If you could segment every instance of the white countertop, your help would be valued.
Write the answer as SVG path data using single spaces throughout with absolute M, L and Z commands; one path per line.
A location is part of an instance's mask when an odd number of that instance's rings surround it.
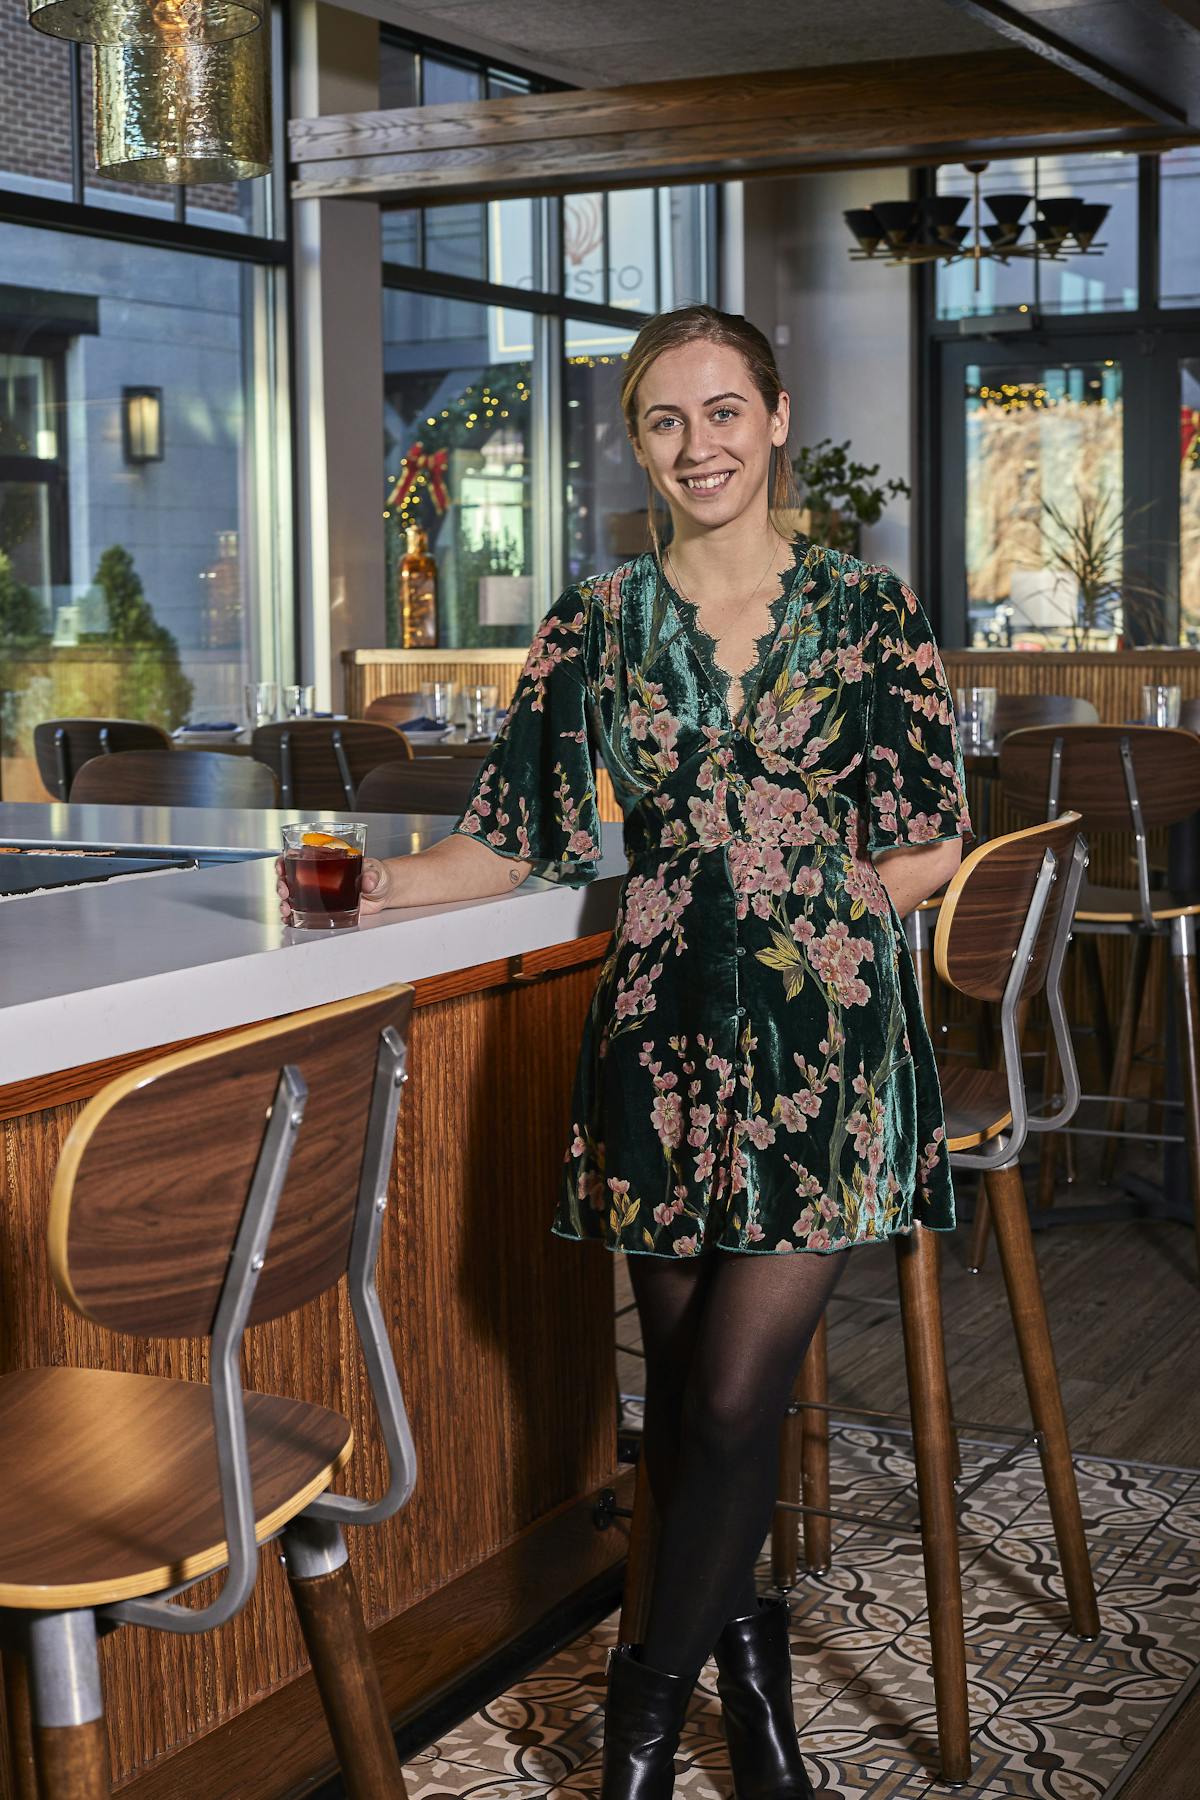
M 390 981 L 421 979 L 536 950 L 611 928 L 625 865 L 617 826 L 607 827 L 601 877 L 583 889 L 533 881 L 497 898 L 391 911 L 366 919 L 356 931 L 287 931 L 279 920 L 272 860 L 280 840 L 279 826 L 295 813 L 0 803 L 0 842 L 166 846 L 257 853 L 256 859 L 21 896 L 0 904 L 0 1085 L 341 999 Z M 368 827 L 369 852 L 401 855 L 444 836 L 453 821 L 434 815 L 360 815 Z

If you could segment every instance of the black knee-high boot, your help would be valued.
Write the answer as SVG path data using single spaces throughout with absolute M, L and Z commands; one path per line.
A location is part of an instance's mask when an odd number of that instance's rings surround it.
M 715 1647 L 720 1697 L 736 1800 L 813 1800 L 813 1791 L 800 1753 L 793 1707 L 787 1605 L 783 1600 L 760 1599 L 756 1612 L 727 1623 Z
M 608 1669 L 601 1800 L 670 1800 L 674 1784 L 674 1758 L 693 1684 L 643 1664 L 628 1646 L 620 1646 L 611 1653 Z

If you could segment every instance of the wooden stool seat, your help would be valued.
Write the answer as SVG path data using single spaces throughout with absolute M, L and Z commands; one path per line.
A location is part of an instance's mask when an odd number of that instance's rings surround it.
M 0 1493 L 0 1607 L 40 1610 L 92 1607 L 161 1591 L 223 1568 L 228 1560 L 213 1431 L 212 1391 L 206 1384 L 98 1369 L 53 1367 L 0 1376 L 0 1458 L 6 1474 Z M 303 1510 L 349 1459 L 354 1435 L 343 1417 L 323 1406 L 250 1391 L 244 1397 L 258 1541 L 263 1543 Z
M 942 1063 L 939 1059 L 938 1072 L 946 1121 L 947 1143 L 950 1152 L 974 1148 L 996 1137 L 1013 1123 L 1007 1078 L 1002 1071 L 989 1070 L 959 1061 Z
M 1117 886 L 1094 885 L 1085 881 L 1081 891 L 1076 916 L 1077 922 L 1100 922 L 1141 924 L 1142 910 L 1138 890 Z M 1152 888 L 1150 892 L 1152 914 L 1155 920 L 1166 920 L 1200 913 L 1200 895 L 1193 893 L 1177 893 L 1164 888 Z

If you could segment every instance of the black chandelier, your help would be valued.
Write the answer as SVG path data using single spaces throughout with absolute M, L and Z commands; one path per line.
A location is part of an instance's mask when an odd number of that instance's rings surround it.
M 851 260 L 881 260 L 893 265 L 940 260 L 951 262 L 968 259 L 975 261 L 975 286 L 979 286 L 979 265 L 985 258 L 1005 262 L 1014 257 L 1042 256 L 1057 260 L 1083 255 L 1098 255 L 1104 247 L 1093 242 L 1111 207 L 1068 196 L 1040 198 L 1026 193 L 997 193 L 981 196 L 980 177 L 989 164 L 976 162 L 964 165 L 974 178 L 972 196 L 934 195 L 915 200 L 877 202 L 872 207 L 847 210 L 843 215 L 858 245 L 849 252 Z M 969 197 L 972 209 L 971 225 L 959 223 Z M 992 214 L 990 223 L 981 218 L 983 205 Z

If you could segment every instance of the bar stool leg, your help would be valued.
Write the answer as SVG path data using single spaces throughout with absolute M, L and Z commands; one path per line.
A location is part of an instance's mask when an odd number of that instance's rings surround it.
M 797 1376 L 780 1436 L 778 1491 L 779 1500 L 788 1505 L 778 1505 L 772 1516 L 772 1586 L 785 1593 L 795 1585 L 798 1571 L 798 1546 L 801 1523 L 800 1515 L 789 1509 L 800 1503 L 802 1482 L 802 1465 L 805 1431 L 801 1404 L 804 1397 L 803 1370 Z M 804 1516 L 804 1526 L 807 1546 L 808 1517 Z
M 349 1800 L 396 1800 L 407 1791 L 342 1534 L 336 1524 L 300 1517 L 284 1531 L 282 1543 L 290 1589 Z
M 1195 918 L 1188 914 L 1171 921 L 1172 959 L 1177 992 L 1177 1041 L 1183 1094 L 1194 1227 L 1197 1238 L 1197 1255 L 1200 1262 L 1200 997 L 1197 984 Z
M 26 1625 L 29 1649 L 28 1664 L 35 1756 L 41 1800 L 109 1800 L 107 1733 L 104 1722 L 94 1615 L 89 1611 L 31 1614 Z
M 913 1424 L 923 1551 L 931 1633 L 934 1683 L 942 1780 L 951 1784 L 967 1781 L 971 1765 L 961 1581 L 953 1475 L 953 1443 L 948 1398 L 936 1237 L 917 1225 L 909 1235 L 895 1238 L 907 1376 Z
M 36 1767 L 34 1754 L 29 1686 L 24 1658 L 14 1652 L 5 1652 L 2 1659 L 7 1741 L 9 1754 L 10 1791 L 13 1800 L 38 1800 Z
M 643 1641 L 651 1597 L 661 1521 L 651 1490 L 644 1453 L 638 1459 L 635 1482 L 635 1493 L 630 1528 L 622 1606 L 618 1627 L 618 1639 L 620 1643 L 637 1644 Z
M 984 1263 L 991 1226 L 989 1202 L 985 1185 L 981 1182 L 977 1192 L 968 1259 L 968 1269 L 970 1273 L 979 1273 Z
M 1092 998 L 1098 1049 L 1106 1081 L 1111 1089 L 1114 1063 L 1114 1048 L 1111 1025 L 1096 938 L 1093 934 L 1080 933 L 1080 943 Z
M 830 1504 L 828 1402 L 827 1318 L 822 1315 L 809 1346 L 798 1380 L 799 1393 L 807 1408 L 802 1413 L 802 1485 L 804 1504 L 828 1511 Z M 832 1562 L 830 1518 L 819 1512 L 802 1514 L 806 1568 L 815 1573 L 827 1572 Z
M 1114 1057 L 1109 1099 L 1103 1126 L 1108 1132 L 1123 1129 L 1126 1115 L 1124 1096 L 1128 1093 L 1133 1055 L 1145 986 L 1148 960 L 1152 939 L 1145 931 L 1139 931 L 1133 936 Z M 1107 1183 L 1113 1175 L 1121 1140 L 1111 1136 L 1103 1141 L 1100 1169 L 1100 1179 Z
M 1073 1627 L 1081 1638 L 1094 1638 L 1100 1630 L 1097 1603 L 1053 1351 L 1019 1165 L 1013 1163 L 987 1173 L 994 1227 L 1023 1373 L 1039 1448 Z

